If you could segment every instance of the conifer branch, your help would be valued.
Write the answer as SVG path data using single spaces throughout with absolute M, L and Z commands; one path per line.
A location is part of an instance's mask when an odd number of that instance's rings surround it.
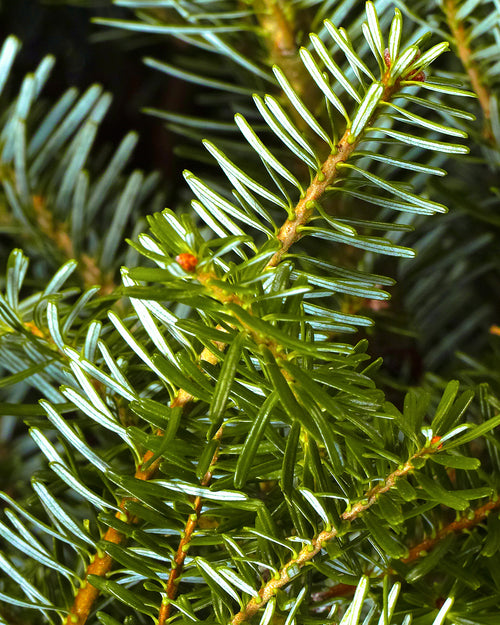
M 463 532 L 469 530 L 485 520 L 490 512 L 500 507 L 500 497 L 496 497 L 478 508 L 466 511 L 460 519 L 452 522 L 440 529 L 435 536 L 427 538 L 422 541 L 410 549 L 408 556 L 401 560 L 404 564 L 409 563 L 421 557 L 431 550 L 441 541 L 449 535 Z
M 71 259 L 76 258 L 80 261 L 81 269 L 81 276 L 83 283 L 86 288 L 99 284 L 101 285 L 101 294 L 105 295 L 109 294 L 115 290 L 116 286 L 111 275 L 103 273 L 94 260 L 86 254 L 82 254 L 78 257 L 75 251 L 72 239 L 66 228 L 65 224 L 55 219 L 53 214 L 47 209 L 45 199 L 40 195 L 34 195 L 32 198 L 34 214 L 39 230 L 48 238 L 59 252 L 63 254 L 66 259 Z
M 84 580 L 78 590 L 66 621 L 66 625 L 84 625 L 99 594 L 99 590 L 87 581 L 89 575 L 104 577 L 109 573 L 113 564 L 113 560 L 111 556 L 99 549 L 96 554 L 91 557 L 91 562 L 87 568 Z M 152 478 L 159 466 L 161 459 L 152 460 L 154 453 L 148 450 L 144 455 L 141 463 L 135 473 L 134 478 L 145 481 Z M 120 512 L 115 513 L 116 518 L 131 525 L 137 523 L 138 519 L 127 511 L 126 506 L 129 501 L 133 502 L 134 498 L 124 497 L 119 504 Z M 104 542 L 120 544 L 126 541 L 126 536 L 110 526 L 102 538 Z
M 86 580 L 90 574 L 104 577 L 110 571 L 114 561 L 110 555 L 99 550 L 92 557 L 89 565 L 86 570 L 85 579 L 76 594 L 65 625 L 84 625 L 99 594 L 99 590 Z M 161 458 L 154 458 L 155 453 L 148 449 L 134 475 L 136 479 L 146 481 L 153 478 L 161 462 Z M 131 525 L 138 522 L 137 517 L 129 513 L 126 508 L 127 503 L 135 499 L 130 497 L 124 497 L 119 504 L 120 511 L 115 516 L 120 520 Z M 183 408 L 194 399 L 192 395 L 180 388 L 171 404 L 170 408 Z M 121 544 L 126 540 L 126 536 L 110 526 L 101 540 L 117 544 Z M 213 356 L 209 350 L 204 350 L 201 355 L 202 360 L 212 361 Z M 163 436 L 164 432 L 160 429 L 156 431 L 156 436 Z
M 361 141 L 363 133 L 359 134 L 355 139 L 351 133 L 350 128 L 347 128 L 338 144 L 334 153 L 330 154 L 321 167 L 320 171 L 315 177 L 293 211 L 294 219 L 287 219 L 280 229 L 278 238 L 281 243 L 281 247 L 270 260 L 267 267 L 276 267 L 294 243 L 300 239 L 301 235 L 300 229 L 308 223 L 314 212 L 315 204 L 324 194 L 328 187 L 332 185 L 339 173 L 339 165 L 346 163 L 349 157 Z M 394 85 L 388 85 L 388 71 L 382 81 L 384 92 L 380 102 L 388 102 L 398 87 L 398 82 Z M 370 127 L 378 113 L 376 109 L 365 127 Z
M 279 65 L 300 96 L 304 99 L 307 104 L 313 107 L 318 103 L 311 100 L 315 97 L 314 90 L 310 90 L 310 77 L 299 57 L 296 38 L 295 25 L 292 20 L 294 16 L 293 9 L 287 9 L 283 0 L 259 0 L 255 5 L 255 11 L 267 43 L 269 54 L 269 65 Z M 303 120 L 292 110 L 293 114 L 300 126 L 303 126 Z
M 295 207 L 292 218 L 288 218 L 281 227 L 278 236 L 281 246 L 268 263 L 266 268 L 276 267 L 287 253 L 291 246 L 301 238 L 301 228 L 308 223 L 314 212 L 315 205 L 336 179 L 340 169 L 363 138 L 363 130 L 354 135 L 348 127 L 335 149 L 324 162 L 321 168 Z M 267 602 L 275 592 L 289 581 L 287 569 L 292 564 L 302 566 L 321 550 L 323 543 L 335 537 L 338 530 L 325 530 L 318 537 L 281 571 L 279 578 L 271 580 L 259 593 L 259 600 L 252 599 L 245 609 L 234 617 L 231 625 L 239 625 L 256 612 L 262 604 Z M 341 517 L 345 521 L 351 521 L 375 503 L 379 496 L 391 488 L 397 478 L 407 474 L 413 467 L 411 460 L 434 451 L 434 448 L 426 448 L 388 477 L 383 486 L 377 487 L 367 494 L 366 503 L 358 503 Z M 84 625 L 99 591 L 84 581 L 75 598 L 74 603 L 67 621 L 67 625 Z M 217 276 L 210 272 L 196 272 L 196 278 L 210 290 L 212 297 L 225 304 L 232 304 L 249 309 L 238 296 L 223 289 Z M 400 80 L 390 84 L 390 62 L 388 67 L 382 79 L 383 93 L 369 119 L 364 122 L 363 129 L 370 127 L 377 116 L 380 103 L 388 101 L 400 87 Z M 277 360 L 282 354 L 282 346 L 270 337 L 262 336 L 246 324 L 233 309 L 233 315 L 256 342 L 267 347 Z M 159 458 L 153 459 L 154 453 L 148 450 L 135 474 L 135 479 L 148 480 L 155 474 L 160 462 Z M 86 572 L 102 576 L 109 572 L 113 562 L 110 556 L 98 553 Z M 170 407 L 183 407 L 194 399 L 193 395 L 180 388 Z M 184 559 L 182 548 L 187 545 L 196 526 L 194 517 L 186 524 L 188 541 L 180 545 L 182 556 L 178 552 L 176 556 L 182 566 Z M 124 498 L 120 505 L 122 512 L 116 514 L 121 520 L 131 524 L 138 520 L 126 512 L 126 502 L 132 498 Z M 103 538 L 112 542 L 122 542 L 125 536 L 110 527 Z M 216 364 L 219 359 L 206 347 L 201 354 L 200 359 Z M 174 585 L 178 575 L 173 574 L 171 583 L 167 585 L 167 599 L 172 598 L 169 593 L 174 594 Z M 290 373 L 280 368 L 286 380 L 290 380 Z M 158 430 L 157 435 L 162 436 L 164 431 Z M 221 343 L 218 347 L 221 351 L 225 346 Z M 168 604 L 160 609 L 166 612 Z M 162 619 L 168 618 L 160 613 Z M 201 511 L 201 499 L 198 505 Z M 195 506 L 195 515 L 199 517 Z
M 294 220 L 287 219 L 281 228 L 278 237 L 282 245 L 268 263 L 268 268 L 277 266 L 289 249 L 300 237 L 300 227 L 305 225 L 310 219 L 314 211 L 314 203 L 323 195 L 327 188 L 334 180 L 337 174 L 337 167 L 340 163 L 344 163 L 360 141 L 360 136 L 353 141 L 350 130 L 347 129 L 337 147 L 337 152 L 329 156 L 307 190 L 303 198 L 299 200 L 294 212 L 295 216 Z M 67 625 L 83 625 L 89 613 L 92 604 L 99 592 L 93 587 L 92 592 L 83 588 L 77 594 L 71 613 L 81 618 L 80 614 L 86 614 L 85 619 L 73 622 L 68 619 Z M 207 273 L 200 273 L 197 277 L 200 282 L 210 288 L 214 297 L 223 303 L 232 303 L 240 306 L 244 304 L 236 295 L 227 293 L 213 282 L 216 278 L 215 274 Z M 150 479 L 155 472 L 159 464 L 158 460 L 148 465 L 154 453 L 149 451 L 144 456 L 143 461 L 135 475 L 137 479 Z M 267 337 L 260 337 L 253 330 L 249 329 L 254 339 L 259 343 L 263 343 L 270 349 L 274 356 L 278 356 L 281 351 L 281 346 Z M 171 407 L 184 406 L 194 399 L 192 395 L 180 389 Z M 92 571 L 88 570 L 87 574 L 105 575 L 110 569 L 112 564 L 112 559 L 108 555 L 102 565 L 101 573 L 95 573 L 93 562 L 89 568 L 93 567 Z M 217 358 L 205 347 L 199 359 L 216 364 Z M 111 538 L 110 542 L 116 542 L 118 532 L 109 528 L 103 539 L 108 541 L 108 533 Z M 388 100 L 396 87 L 386 85 L 383 100 Z M 127 516 L 127 522 L 135 522 L 134 518 Z M 194 531 L 195 525 L 189 527 L 190 532 Z M 288 372 L 284 371 L 285 378 L 289 378 Z M 234 625 L 244 621 L 235 620 Z M 288 578 L 285 570 L 283 579 Z M 163 431 L 158 431 L 157 435 L 162 435 Z M 124 508 L 127 498 L 122 503 Z M 123 540 L 121 533 L 119 541 Z
M 434 536 L 426 538 L 409 550 L 408 556 L 399 560 L 406 565 L 413 562 L 426 555 L 440 543 L 444 539 L 451 534 L 456 534 L 467 531 L 476 526 L 486 519 L 490 512 L 500 507 L 500 497 L 497 496 L 485 504 L 475 509 L 471 508 L 463 513 L 461 518 L 448 524 L 439 530 Z M 335 597 L 353 596 L 357 585 L 353 585 L 340 583 L 323 591 L 315 593 L 312 598 L 316 602 L 320 602 Z
M 202 498 L 197 495 L 193 502 L 193 512 L 186 523 L 172 566 L 166 586 L 166 594 L 160 608 L 158 620 L 158 625 L 164 625 L 169 617 L 171 605 L 170 601 L 176 597 L 179 580 L 192 536 L 197 527 L 202 509 Z M 210 484 L 212 477 L 212 470 L 213 466 L 217 461 L 220 447 L 218 446 L 214 452 L 209 468 L 207 472 L 201 481 L 201 486 L 206 487 Z M 219 442 L 222 435 L 223 428 L 221 426 L 213 438 Z
M 283 566 L 281 570 L 258 592 L 258 596 L 251 599 L 244 608 L 231 619 L 230 625 L 241 625 L 247 621 L 276 594 L 276 592 L 291 581 L 288 571 L 291 567 L 300 569 L 317 555 L 323 548 L 325 544 L 339 535 L 340 528 L 327 528 L 320 533 L 293 558 Z M 415 468 L 413 462 L 418 459 L 424 459 L 437 451 L 437 446 L 425 447 L 415 454 L 403 465 L 390 474 L 382 483 L 371 489 L 354 505 L 346 510 L 340 517 L 341 521 L 352 523 L 377 502 L 380 496 L 392 489 L 396 484 L 397 480 L 408 475 Z
M 491 114 L 490 99 L 491 95 L 489 89 L 483 82 L 479 66 L 473 57 L 473 51 L 470 45 L 467 29 L 463 22 L 457 19 L 457 15 L 458 8 L 456 0 L 446 0 L 443 4 L 443 8 L 450 31 L 455 41 L 457 54 L 461 61 L 468 75 L 473 90 L 476 94 L 484 116 L 484 128 L 483 135 L 490 141 L 494 139 L 491 130 Z

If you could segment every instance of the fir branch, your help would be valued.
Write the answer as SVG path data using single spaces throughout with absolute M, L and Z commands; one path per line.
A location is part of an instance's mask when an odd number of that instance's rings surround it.
M 332 185 L 339 173 L 340 165 L 345 164 L 364 136 L 362 132 L 355 138 L 351 133 L 351 129 L 347 128 L 336 148 L 336 152 L 329 155 L 322 165 L 320 171 L 315 177 L 294 209 L 292 218 L 287 219 L 279 231 L 278 238 L 281 243 L 281 247 L 269 261 L 268 267 L 276 267 L 294 243 L 300 239 L 301 235 L 300 229 L 308 223 L 314 214 L 315 204 L 324 194 L 328 187 Z M 398 81 L 393 85 L 389 85 L 389 71 L 387 71 L 382 80 L 384 91 L 380 102 L 388 102 L 399 87 Z M 368 122 L 365 126 L 369 128 L 378 114 L 376 109 Z
M 67 260 L 75 258 L 79 260 L 81 267 L 81 278 L 85 288 L 88 288 L 97 284 L 101 285 L 101 294 L 105 295 L 113 292 L 116 288 L 112 275 L 103 272 L 89 255 L 85 254 L 81 254 L 79 258 L 75 251 L 72 239 L 65 224 L 55 219 L 54 215 L 47 209 L 46 200 L 40 195 L 33 195 L 32 199 L 34 215 L 39 232 L 43 233 L 60 254 L 61 252 Z
M 486 519 L 490 512 L 500 507 L 500 497 L 497 497 L 476 509 L 471 508 L 463 514 L 462 518 L 452 522 L 440 529 L 435 536 L 427 538 L 411 548 L 407 557 L 400 560 L 405 564 L 410 563 L 424 555 L 431 550 L 441 541 L 449 535 L 467 531 L 471 529 Z
M 471 508 L 463 512 L 462 517 L 458 520 L 451 522 L 439 530 L 434 536 L 426 538 L 410 549 L 407 557 L 401 559 L 400 561 L 405 564 L 409 564 L 428 554 L 433 549 L 444 539 L 451 534 L 456 534 L 468 531 L 479 524 L 486 519 L 490 512 L 500 507 L 500 497 L 497 496 L 483 505 L 475 509 Z M 312 597 L 313 601 L 320 602 L 337 597 L 344 597 L 353 595 L 356 589 L 356 585 L 340 583 L 323 591 L 316 592 Z M 387 573 L 383 572 L 378 577 L 382 577 Z M 395 573 L 392 569 L 390 572 Z
M 193 512 L 186 523 L 173 563 L 166 587 L 166 595 L 161 604 L 158 620 L 158 625 L 165 625 L 166 622 L 170 615 L 171 601 L 176 597 L 179 580 L 192 536 L 197 527 L 202 509 L 202 498 L 198 495 L 193 502 Z M 215 450 L 208 470 L 201 481 L 201 487 L 207 487 L 211 483 L 213 466 L 217 461 L 220 447 L 220 439 L 224 428 L 220 427 L 214 437 L 219 444 Z
M 483 135 L 489 141 L 493 141 L 493 135 L 491 129 L 490 91 L 483 81 L 478 63 L 473 58 L 474 52 L 471 48 L 467 30 L 465 24 L 457 18 L 458 6 L 456 0 L 445 0 L 443 4 L 443 8 L 450 31 L 455 41 L 457 54 L 461 61 L 468 75 L 473 90 L 476 94 L 484 116 L 484 124 Z
M 300 228 L 306 225 L 313 215 L 315 204 L 324 194 L 326 190 L 334 181 L 338 173 L 337 167 L 346 162 L 361 140 L 363 132 L 354 137 L 349 127 L 337 146 L 336 151 L 329 156 L 296 206 L 293 213 L 294 219 L 288 218 L 281 227 L 278 236 L 281 246 L 268 263 L 267 268 L 275 267 L 279 264 L 290 248 L 301 236 Z M 245 307 L 240 298 L 233 294 L 229 294 L 214 283 L 217 277 L 213 273 L 199 273 L 195 276 L 199 281 L 210 289 L 213 297 L 224 303 Z M 87 594 L 93 598 L 90 602 L 86 599 L 85 587 L 82 592 L 77 594 L 71 613 L 81 618 L 79 614 L 84 614 L 85 618 L 76 622 L 76 625 L 84 625 L 92 604 L 98 593 L 97 588 Z M 324 532 L 318 536 L 313 551 L 303 550 L 295 562 L 300 566 L 321 549 L 321 543 L 337 535 L 337 530 L 332 532 Z M 149 479 L 155 472 L 158 465 L 158 459 L 148 465 L 154 453 L 148 451 L 145 455 L 141 466 L 135 476 L 138 479 Z M 283 347 L 268 337 L 262 337 L 251 328 L 247 328 L 255 341 L 268 347 L 275 358 L 279 357 Z M 399 80 L 390 85 L 390 67 L 382 77 L 383 94 L 379 102 L 388 101 L 399 88 Z M 264 589 L 269 588 L 261 597 L 267 602 L 277 588 L 287 583 L 288 577 L 285 566 L 279 580 L 272 580 Z M 183 406 L 193 400 L 193 396 L 181 389 L 170 407 Z M 359 503 L 343 518 L 348 521 L 355 518 L 360 513 L 366 509 Z M 207 360 L 215 364 L 219 360 L 206 347 L 200 356 L 200 360 Z M 105 575 L 110 569 L 113 561 L 107 555 L 106 566 L 102 568 L 103 573 L 97 573 L 93 570 L 86 573 Z M 386 492 L 392 486 L 388 486 L 385 490 L 377 490 L 367 507 L 371 506 L 382 492 Z M 260 605 L 253 599 L 246 609 L 256 611 Z M 376 108 L 364 127 L 369 127 L 377 115 Z M 234 625 L 245 621 L 245 615 L 242 611 L 239 621 L 235 616 Z M 110 528 L 103 539 L 107 540 L 108 532 L 113 540 L 116 532 Z M 396 471 L 388 480 L 394 481 L 400 475 Z M 234 315 L 245 328 L 245 324 L 235 311 Z M 413 468 L 407 462 L 404 474 Z M 289 372 L 282 370 L 284 377 L 289 380 Z M 127 522 L 133 523 L 135 519 L 127 517 Z M 72 625 L 69 619 L 66 625 Z
M 378 85 L 380 95 L 365 118 L 358 113 L 356 129 L 348 127 L 337 146 L 327 159 L 297 204 L 292 217 L 288 218 L 280 229 L 278 237 L 281 247 L 268 263 L 267 268 L 276 267 L 288 252 L 291 246 L 302 237 L 301 229 L 310 221 L 317 203 L 336 179 L 341 166 L 345 164 L 364 136 L 364 130 L 370 127 L 377 115 L 380 103 L 389 101 L 400 88 L 400 78 L 391 83 L 391 74 L 389 66 Z M 259 593 L 259 600 L 252 599 L 242 611 L 234 617 L 231 623 L 237 625 L 253 615 L 280 588 L 290 581 L 287 570 L 291 565 L 302 566 L 321 550 L 324 543 L 338 535 L 339 529 L 326 529 L 283 568 L 278 578 L 267 583 Z M 206 287 L 212 297 L 225 304 L 231 304 L 226 308 L 239 322 L 243 328 L 256 342 L 270 349 L 277 361 L 283 349 L 273 337 L 263 336 L 247 325 L 238 308 L 244 309 L 247 314 L 252 314 L 249 306 L 236 295 L 225 290 L 216 274 L 196 272 L 195 278 Z M 86 581 L 89 574 L 104 576 L 110 571 L 113 561 L 109 555 L 99 552 L 88 568 L 86 578 L 76 597 L 66 625 L 84 625 L 99 591 Z M 351 522 L 376 502 L 381 495 L 391 489 L 398 478 L 413 470 L 413 460 L 434 452 L 434 447 L 427 447 L 414 456 L 399 469 L 390 474 L 383 484 L 371 489 L 363 500 L 341 516 L 342 521 Z M 178 566 L 173 569 L 167 584 L 167 601 L 175 597 L 175 584 L 183 565 L 185 556 L 184 549 L 189 544 L 201 511 L 202 502 L 195 500 L 194 515 L 189 519 L 174 562 Z M 148 480 L 156 473 L 160 460 L 149 450 L 135 473 L 135 479 Z M 136 518 L 127 512 L 125 504 L 132 499 L 128 497 L 122 500 L 117 518 L 130 524 L 138 522 Z M 170 407 L 184 406 L 194 399 L 191 394 L 180 389 Z M 120 543 L 125 540 L 124 535 L 110 527 L 104 536 L 104 541 Z M 214 364 L 218 362 L 217 357 L 206 347 L 200 356 L 200 360 L 206 360 Z M 162 604 L 160 618 L 164 621 L 169 615 L 168 603 Z M 282 374 L 289 381 L 290 375 L 283 369 Z M 163 432 L 159 430 L 157 434 L 162 437 Z
M 92 557 L 83 582 L 76 594 L 65 625 L 84 625 L 99 594 L 99 590 L 87 581 L 89 575 L 96 575 L 100 577 L 105 577 L 113 565 L 113 560 L 110 555 L 99 550 Z M 148 450 L 143 456 L 141 462 L 138 466 L 134 475 L 135 479 L 146 481 L 153 478 L 157 471 L 161 462 L 161 457 L 155 458 L 154 451 Z M 127 511 L 126 506 L 129 501 L 135 501 L 130 497 L 124 497 L 119 504 L 120 511 L 115 516 L 121 521 L 131 525 L 137 523 L 138 519 Z M 191 402 L 194 398 L 191 394 L 180 388 L 169 406 L 173 408 L 183 408 Z M 120 544 L 126 540 L 126 536 L 110 526 L 103 537 L 103 541 Z M 206 348 L 201 352 L 200 359 L 215 364 L 212 352 Z M 160 429 L 156 432 L 156 436 L 164 436 L 164 431 Z M 201 500 L 199 505 L 201 511 Z M 215 463 L 214 459 L 211 464 Z
M 264 587 L 259 590 L 258 597 L 252 598 L 241 611 L 236 614 L 230 621 L 230 625 L 241 625 L 247 621 L 276 594 L 276 592 L 291 581 L 288 571 L 291 567 L 300 569 L 317 555 L 323 548 L 325 544 L 339 535 L 340 528 L 327 528 L 315 537 L 310 544 L 305 546 L 296 557 L 286 563 L 273 579 L 266 583 Z M 395 487 L 397 480 L 408 475 L 415 468 L 414 461 L 418 459 L 425 459 L 438 450 L 437 445 L 432 445 L 423 448 L 415 454 L 403 465 L 388 475 L 382 483 L 368 491 L 359 502 L 346 510 L 340 517 L 340 520 L 350 524 L 375 504 L 382 495 Z
M 91 558 L 91 562 L 87 568 L 84 580 L 78 590 L 66 621 L 66 625 L 84 625 L 99 594 L 99 590 L 88 582 L 88 575 L 95 575 L 103 578 L 109 573 L 113 564 L 113 560 L 111 556 L 99 549 Z M 151 479 L 158 469 L 161 459 L 152 460 L 154 453 L 148 450 L 145 454 L 134 476 L 138 480 L 146 480 Z M 115 514 L 116 518 L 129 524 L 136 524 L 138 519 L 127 511 L 126 504 L 134 498 L 124 497 L 119 505 L 120 511 Z M 126 541 L 126 536 L 114 528 L 109 527 L 101 540 L 118 545 Z

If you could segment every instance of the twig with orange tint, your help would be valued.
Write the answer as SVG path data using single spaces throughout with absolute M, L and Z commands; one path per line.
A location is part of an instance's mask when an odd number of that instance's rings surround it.
M 451 534 L 457 534 L 471 529 L 485 520 L 490 512 L 500 507 L 500 496 L 475 509 L 469 509 L 459 520 L 449 523 L 436 533 L 436 535 L 425 539 L 410 549 L 407 557 L 401 559 L 400 561 L 406 564 L 411 563 L 426 555 L 444 539 Z M 320 602 L 337 597 L 343 597 L 355 595 L 356 585 L 343 584 L 341 583 L 324 590 L 315 593 L 312 597 L 313 601 Z
M 271 258 L 266 268 L 276 267 L 287 253 L 291 246 L 301 238 L 301 227 L 307 224 L 313 216 L 316 204 L 339 174 L 339 167 L 346 162 L 361 140 L 362 133 L 355 137 L 351 135 L 350 129 L 346 129 L 334 152 L 328 156 L 321 168 L 295 207 L 293 219 L 286 219 L 277 236 L 282 246 Z M 84 581 L 85 586 L 79 590 L 65 625 L 84 625 L 95 599 L 98 595 L 97 589 L 87 590 L 89 584 Z M 242 306 L 245 304 L 236 295 L 227 292 L 220 286 L 216 276 L 210 273 L 197 272 L 196 277 L 199 282 L 211 290 L 213 297 L 223 303 L 232 303 Z M 337 534 L 333 532 L 323 532 L 317 537 L 313 551 L 301 552 L 296 562 L 300 566 L 314 556 L 321 548 L 322 542 Z M 156 471 L 159 461 L 155 461 L 150 465 L 146 464 L 153 456 L 153 452 L 146 452 L 142 465 L 148 468 L 142 474 L 140 468 L 134 477 L 148 480 Z M 288 576 L 285 568 L 278 580 L 273 580 L 263 589 L 266 602 L 278 587 L 288 582 Z M 239 625 L 244 622 L 246 615 L 250 616 L 258 610 L 258 601 L 254 598 L 245 609 L 234 617 L 232 625 Z M 112 559 L 106 555 L 100 563 L 99 553 L 89 567 L 93 567 L 95 562 L 99 561 L 98 572 L 94 570 L 86 572 L 104 576 L 112 567 Z M 264 344 L 278 357 L 281 349 L 277 342 L 272 342 L 266 337 L 261 337 L 249 327 L 248 332 L 257 342 Z M 399 82 L 393 85 L 388 84 L 389 72 L 382 79 L 384 90 L 381 101 L 388 101 L 400 87 Z M 170 407 L 183 406 L 193 400 L 193 396 L 181 389 Z M 121 542 L 125 539 L 122 534 L 110 528 L 103 539 L 112 542 Z M 206 347 L 201 354 L 199 359 L 215 364 L 219 359 Z M 352 513 L 358 509 L 361 504 L 357 504 L 350 513 L 345 515 L 344 520 L 350 520 Z M 370 126 L 377 113 L 374 111 L 366 126 Z M 226 347 L 223 343 L 216 343 L 216 347 L 221 351 Z M 133 517 L 126 516 L 126 522 L 131 523 L 137 522 Z M 190 267 L 194 273 L 197 264 L 193 260 Z M 396 471 L 391 478 L 395 480 L 399 475 Z M 386 492 L 377 488 L 376 493 Z M 122 503 L 124 507 L 128 498 Z M 164 434 L 159 430 L 158 435 Z M 285 378 L 289 374 L 284 372 Z M 121 518 L 121 513 L 116 514 Z
M 327 528 L 321 532 L 294 557 L 283 566 L 281 570 L 258 591 L 258 595 L 252 598 L 241 611 L 232 618 L 229 625 L 242 625 L 248 621 L 283 587 L 291 581 L 289 571 L 301 569 L 317 555 L 324 547 L 326 543 L 336 538 L 339 533 L 337 528 Z M 414 461 L 418 459 L 424 459 L 437 451 L 437 446 L 424 447 L 400 467 L 387 476 L 385 480 L 367 492 L 360 501 L 344 512 L 340 517 L 342 521 L 350 523 L 354 521 L 379 500 L 380 496 L 394 488 L 398 479 L 403 478 L 414 470 Z
M 463 517 L 456 521 L 450 523 L 438 531 L 435 536 L 424 539 L 423 541 L 411 548 L 407 557 L 400 560 L 404 563 L 409 563 L 425 555 L 429 551 L 433 549 L 438 543 L 451 534 L 467 531 L 485 520 L 488 515 L 491 511 L 500 507 L 500 497 L 488 502 L 482 506 L 476 509 L 470 509 Z
M 159 613 L 158 621 L 158 625 L 164 625 L 170 615 L 171 601 L 176 597 L 179 580 L 192 536 L 197 527 L 202 509 L 202 498 L 198 495 L 193 502 L 193 512 L 190 516 L 186 524 L 173 562 L 171 571 L 166 586 L 166 594 L 162 602 Z M 212 477 L 212 470 L 213 466 L 217 461 L 219 453 L 219 444 L 214 453 L 207 472 L 201 481 L 201 486 L 205 487 L 210 484 Z M 223 431 L 221 426 L 213 438 L 219 443 Z
M 113 559 L 109 554 L 99 551 L 91 558 L 91 562 L 87 568 L 85 578 L 76 594 L 65 625 L 84 625 L 89 615 L 93 605 L 99 594 L 99 590 L 87 581 L 89 574 L 104 577 L 109 573 L 113 564 Z M 146 481 L 152 478 L 159 466 L 161 458 L 154 459 L 154 453 L 148 450 L 144 455 L 141 463 L 137 468 L 134 477 L 140 480 Z M 137 523 L 137 518 L 129 513 L 126 508 L 127 503 L 134 499 L 130 497 L 124 497 L 119 504 L 120 511 L 115 516 L 119 519 L 131 525 Z M 105 541 L 116 544 L 121 544 L 126 540 L 126 536 L 110 526 L 102 538 Z M 181 389 L 171 404 L 172 408 L 182 408 L 194 398 Z M 157 435 L 162 436 L 164 431 L 158 430 Z

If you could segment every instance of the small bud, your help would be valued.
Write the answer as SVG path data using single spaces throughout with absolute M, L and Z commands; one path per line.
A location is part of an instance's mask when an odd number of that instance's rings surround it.
M 431 444 L 435 446 L 436 444 L 438 449 L 440 449 L 444 446 L 441 444 L 438 445 L 438 444 L 442 437 L 438 435 L 434 435 L 431 440 Z
M 388 48 L 387 47 L 384 51 L 384 60 L 387 67 L 388 69 L 389 67 L 390 69 L 391 63 L 390 53 Z
M 176 256 L 176 260 L 181 267 L 186 271 L 191 273 L 195 270 L 198 263 L 197 257 L 190 253 L 182 253 Z
M 426 78 L 425 72 L 421 71 L 420 72 L 416 74 L 417 75 L 411 77 L 411 80 L 415 81 L 424 82 Z

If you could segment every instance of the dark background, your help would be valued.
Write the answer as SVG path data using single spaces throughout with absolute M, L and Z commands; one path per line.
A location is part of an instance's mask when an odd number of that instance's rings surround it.
M 92 23 L 92 17 L 134 19 L 132 11 L 111 6 L 111 0 L 85 1 L 72 3 L 37 0 L 0 0 L 0 36 L 2 41 L 10 34 L 16 35 L 23 44 L 13 69 L 14 76 L 20 79 L 28 72 L 32 71 L 46 54 L 53 54 L 57 60 L 43 95 L 54 102 L 68 87 L 75 86 L 83 91 L 90 85 L 97 82 L 113 94 L 113 104 L 101 126 L 99 137 L 102 142 L 109 141 L 116 146 L 127 131 L 136 129 L 140 135 L 140 141 L 131 164 L 147 171 L 158 168 L 168 178 L 177 174 L 173 150 L 174 136 L 166 130 L 161 122 L 141 112 L 144 106 L 183 112 L 189 108 L 189 86 L 171 77 L 167 77 L 144 66 L 141 59 L 148 54 L 165 61 L 172 53 L 172 41 L 165 37 L 129 33 Z

